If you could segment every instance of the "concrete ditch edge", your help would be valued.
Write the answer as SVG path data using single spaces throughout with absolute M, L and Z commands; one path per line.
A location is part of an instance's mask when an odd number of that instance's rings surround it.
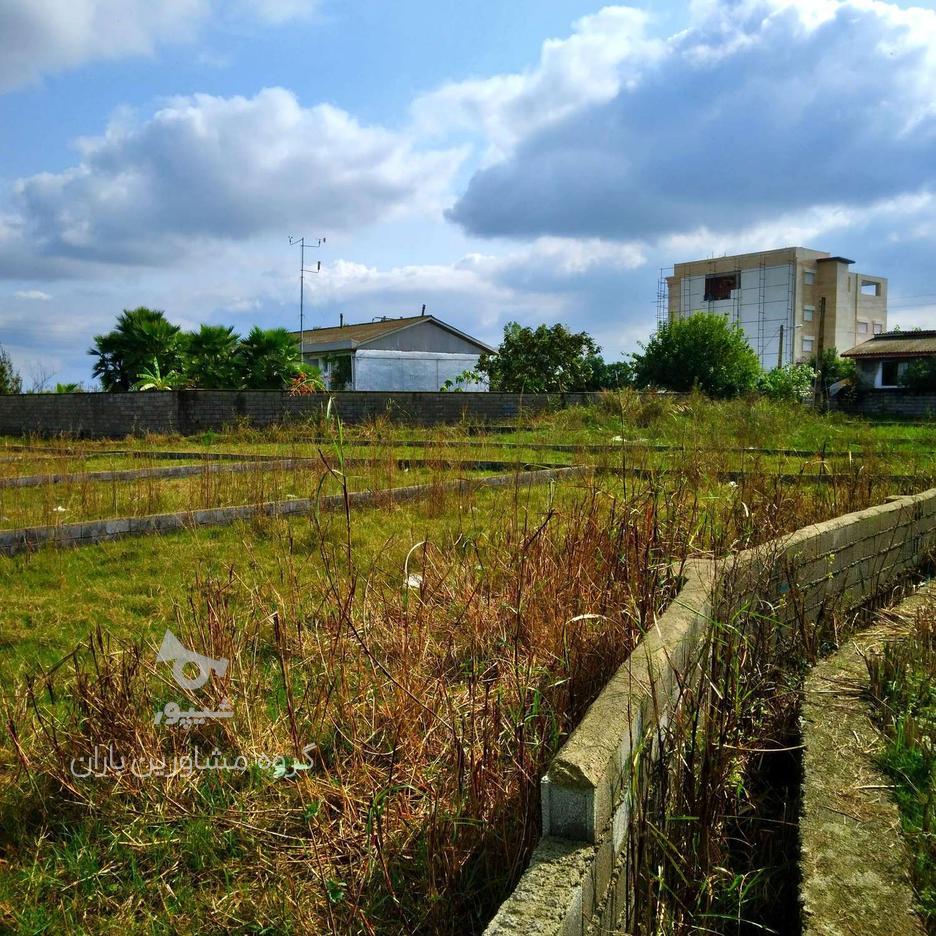
M 893 498 L 888 503 L 808 527 L 717 563 L 699 563 L 687 568 L 681 592 L 606 686 L 551 763 L 543 782 L 543 837 L 515 891 L 506 899 L 485 931 L 488 936 L 509 934 L 579 936 L 590 931 L 600 910 L 602 927 L 619 912 L 624 896 L 607 893 L 629 837 L 629 804 L 635 777 L 633 758 L 655 726 L 665 722 L 677 701 L 674 689 L 705 652 L 708 628 L 717 596 L 727 588 L 751 601 L 768 602 L 781 625 L 797 618 L 811 622 L 832 605 L 854 607 L 909 574 L 936 548 L 936 488 L 920 494 Z M 557 853 L 559 840 L 567 847 Z

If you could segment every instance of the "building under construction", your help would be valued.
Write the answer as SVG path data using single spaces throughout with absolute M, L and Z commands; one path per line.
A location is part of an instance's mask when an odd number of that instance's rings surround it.
M 853 260 L 798 246 L 774 250 L 679 263 L 670 270 L 661 270 L 657 303 L 657 322 L 673 321 L 698 311 L 717 312 L 740 324 L 765 369 L 805 360 L 827 348 L 845 350 L 887 330 L 887 279 L 849 271 Z

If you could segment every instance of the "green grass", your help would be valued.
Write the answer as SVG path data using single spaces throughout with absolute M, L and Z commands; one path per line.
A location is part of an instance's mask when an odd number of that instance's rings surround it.
M 899 490 L 887 473 L 932 473 L 934 432 L 923 427 L 891 427 L 813 415 L 800 407 L 621 395 L 593 407 L 549 413 L 508 433 L 478 435 L 464 426 L 423 429 L 378 422 L 344 429 L 343 454 L 371 461 L 348 469 L 351 488 L 453 476 L 445 465 L 402 472 L 394 464 L 398 457 L 621 464 L 621 453 L 549 452 L 530 444 L 613 444 L 616 436 L 682 447 L 685 453 L 624 452 L 625 466 L 652 469 L 653 477 L 607 474 L 528 489 L 438 494 L 427 501 L 352 510 L 349 526 L 341 512 L 202 528 L 60 551 L 51 548 L 0 560 L 0 710 L 11 717 L 29 767 L 24 769 L 8 725 L 0 730 L 0 932 L 477 932 L 518 875 L 538 829 L 538 780 L 549 759 L 668 594 L 670 561 L 743 548 L 799 526 L 876 503 Z M 167 627 L 199 647 L 239 661 L 230 686 L 238 717 L 230 735 L 204 735 L 226 751 L 292 751 L 291 720 L 319 746 L 316 768 L 287 783 L 254 769 L 239 780 L 120 784 L 99 795 L 92 782 L 71 790 L 63 762 L 101 736 L 153 752 L 182 743 L 152 731 L 152 712 L 167 690 L 152 665 L 153 649 Z M 260 431 L 241 426 L 195 438 L 166 437 L 75 443 L 55 464 L 97 466 L 107 449 L 314 455 L 330 427 L 293 425 Z M 309 491 L 290 486 L 307 474 L 258 470 L 209 490 L 225 504 Z M 863 452 L 832 464 L 847 478 L 834 485 L 790 484 L 777 475 L 824 472 L 819 459 L 738 454 L 748 446 Z M 158 480 L 148 486 L 160 510 L 192 503 L 193 486 Z M 21 513 L 38 510 L 31 497 L 62 497 L 68 485 L 3 494 Z M 94 509 L 117 485 L 77 487 L 80 510 Z M 405 570 L 425 575 L 426 587 L 404 588 Z M 730 484 L 720 473 L 741 469 L 746 476 Z M 10 439 L 1 453 L 20 460 Z M 413 439 L 430 440 L 430 448 L 406 446 Z
M 936 747 L 936 632 L 934 619 L 936 604 L 930 604 L 918 613 L 913 633 L 886 646 L 881 656 L 871 661 L 872 695 L 876 712 L 884 731 L 885 747 L 880 757 L 880 766 L 894 783 L 893 794 L 899 808 L 903 830 L 910 849 L 912 878 L 922 915 L 929 933 L 936 933 Z

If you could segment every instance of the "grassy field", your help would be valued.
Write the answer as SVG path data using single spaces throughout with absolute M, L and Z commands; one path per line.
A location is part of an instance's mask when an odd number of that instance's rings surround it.
M 36 464 L 54 464 L 56 473 L 166 464 L 159 452 L 324 457 L 339 469 L 327 482 L 326 492 L 474 476 L 495 470 L 452 466 L 452 460 L 596 465 L 595 474 L 541 486 L 463 491 L 437 489 L 423 501 L 248 523 L 0 558 L 0 705 L 0 931 L 21 932 L 477 933 L 515 882 L 538 835 L 538 778 L 605 681 L 671 598 L 682 562 L 695 556 L 718 555 L 932 482 L 935 430 L 819 416 L 789 405 L 623 396 L 590 408 L 555 412 L 522 426 L 485 434 L 465 425 L 424 431 L 381 421 L 359 427 L 293 425 L 260 431 L 242 426 L 196 438 L 142 438 L 109 443 L 7 439 L 0 447 L 5 472 L 30 473 Z M 0 491 L 0 513 L 24 523 L 67 503 L 67 519 L 314 494 L 324 473 L 263 467 L 226 475 L 220 463 L 192 479 L 64 483 Z M 196 652 L 232 661 L 200 690 L 180 688 L 155 654 L 167 628 Z M 168 701 L 217 711 L 226 699 L 234 717 L 184 728 L 154 722 Z M 109 768 L 83 777 L 83 769 L 100 749 L 112 752 Z M 751 453 L 751 449 L 802 449 L 804 454 Z M 665 452 L 625 446 L 621 442 L 666 445 Z M 190 769 L 196 753 L 216 769 Z M 400 459 L 429 459 L 406 470 Z

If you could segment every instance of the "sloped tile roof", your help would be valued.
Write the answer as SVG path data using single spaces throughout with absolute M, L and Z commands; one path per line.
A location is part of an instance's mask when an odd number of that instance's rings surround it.
M 916 356 L 936 355 L 936 330 L 908 332 L 891 332 L 878 335 L 844 352 L 843 356 L 855 358 Z

